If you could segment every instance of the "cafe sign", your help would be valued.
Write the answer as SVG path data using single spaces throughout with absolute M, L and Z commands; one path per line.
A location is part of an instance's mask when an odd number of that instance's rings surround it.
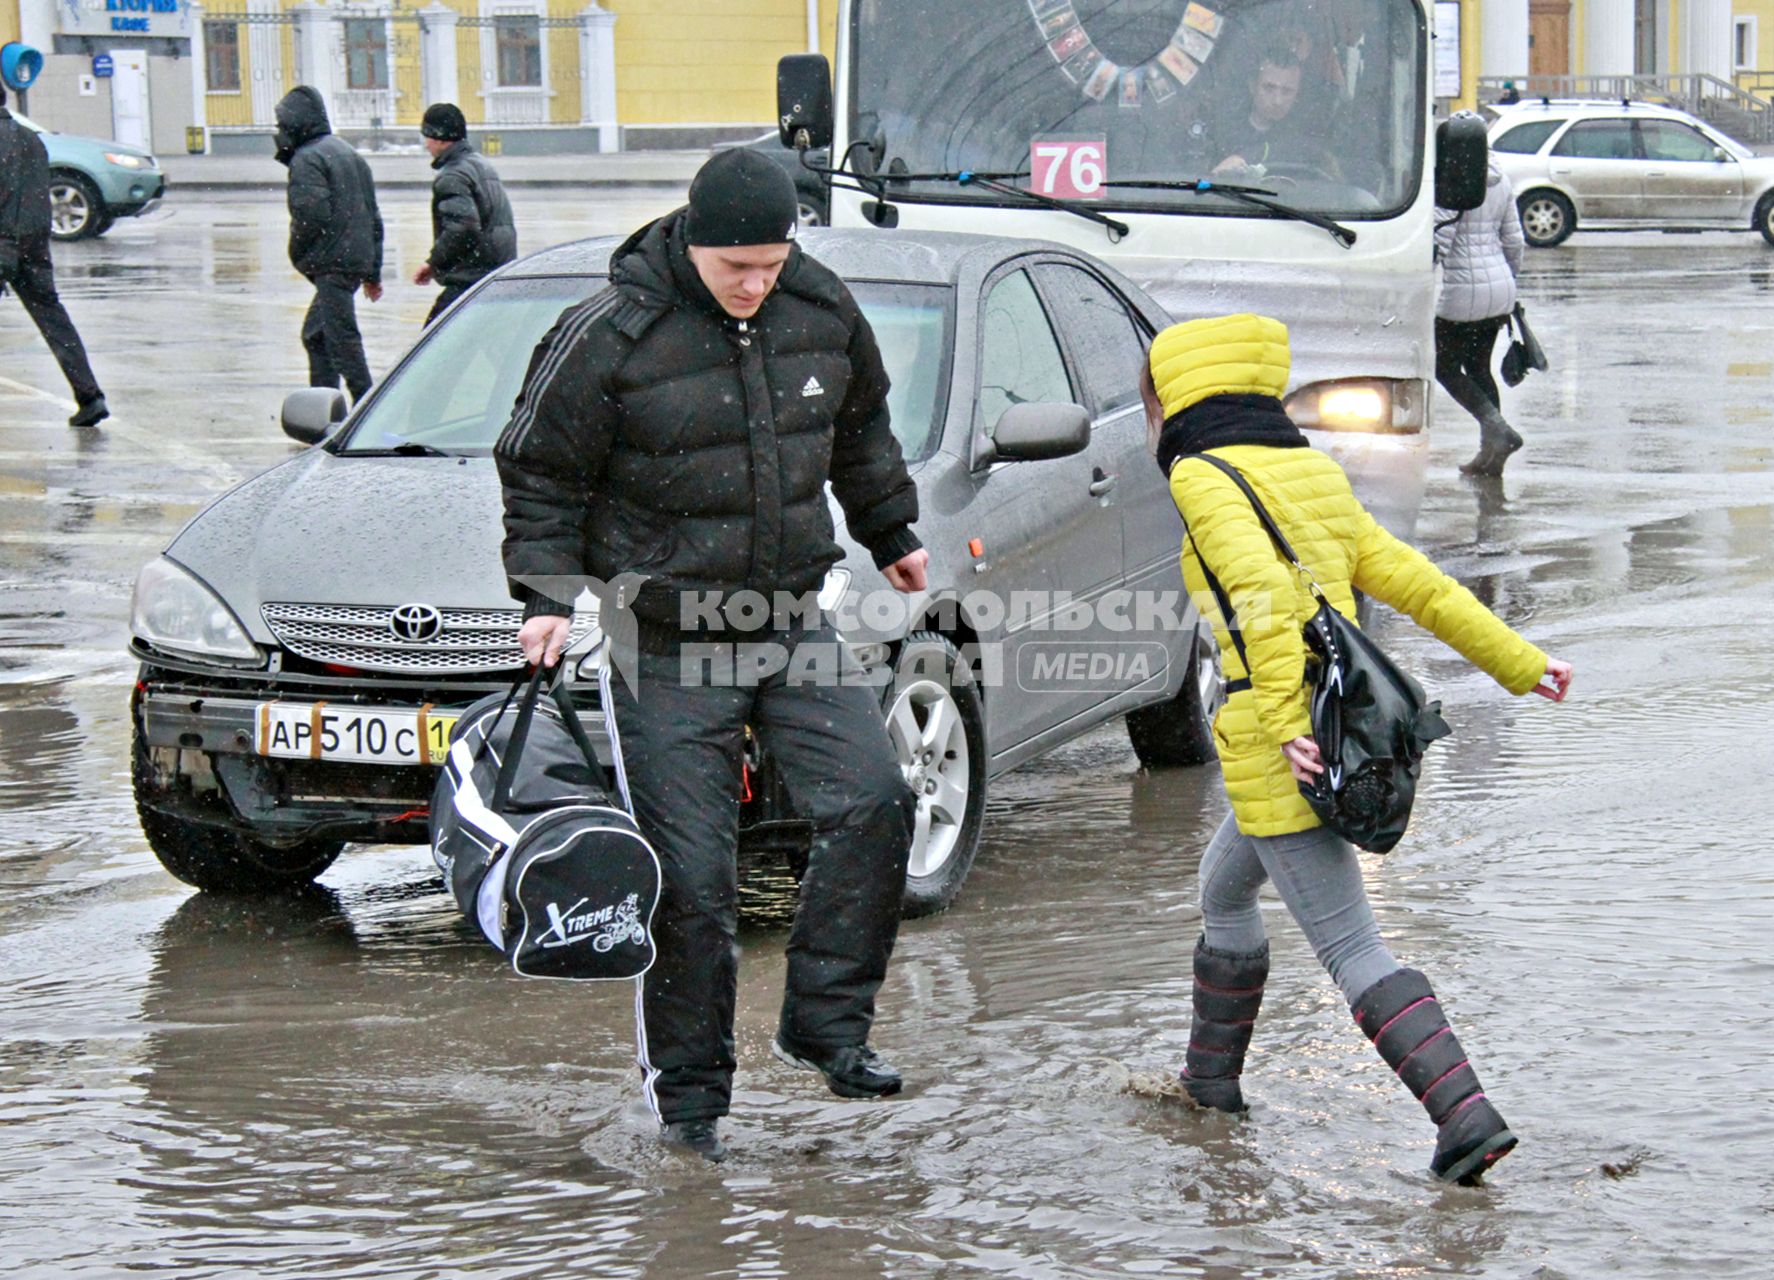
M 189 0 L 59 0 L 57 5 L 58 33 L 66 35 L 162 37 L 190 37 Z

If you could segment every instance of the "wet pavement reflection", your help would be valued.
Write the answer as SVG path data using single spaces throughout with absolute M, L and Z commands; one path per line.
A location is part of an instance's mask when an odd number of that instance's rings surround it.
M 839 1103 L 767 1053 L 783 976 L 782 902 L 754 914 L 744 933 L 733 1161 L 711 1169 L 660 1151 L 636 1099 L 631 990 L 519 984 L 460 922 L 422 849 L 354 849 L 305 894 L 262 904 L 196 896 L 161 872 L 139 835 L 129 797 L 126 620 L 134 574 L 207 499 L 290 452 L 274 421 L 281 394 L 305 380 L 297 332 L 307 295 L 283 262 L 283 211 L 274 201 L 189 201 L 57 253 L 59 280 L 120 417 L 113 430 L 71 433 L 55 368 L 19 308 L 0 302 L 0 1196 L 0 1273 L 24 1276 L 858 1276 L 1537 1277 L 1767 1276 L 1774 1207 L 1762 1166 L 1774 1142 L 1774 967 L 1765 948 L 1774 876 L 1765 848 L 1774 682 L 1774 255 L 1752 236 L 1588 237 L 1528 257 L 1523 293 L 1555 367 L 1507 396 L 1527 446 L 1498 486 L 1457 478 L 1477 431 L 1440 397 L 1431 486 L 1417 540 L 1507 619 L 1579 669 L 1572 702 L 1513 701 L 1409 624 L 1382 618 L 1386 641 L 1443 701 L 1457 734 L 1432 752 L 1416 825 L 1398 852 L 1368 862 L 1370 895 L 1395 952 L 1428 970 L 1521 1146 L 1484 1189 L 1443 1188 L 1427 1178 L 1430 1126 L 1364 1041 L 1279 903 L 1266 898 L 1275 964 L 1246 1079 L 1248 1118 L 1201 1117 L 1127 1087 L 1182 1061 L 1198 857 L 1226 805 L 1214 770 L 1141 773 L 1117 723 L 1005 778 L 994 794 L 979 863 L 954 911 L 906 926 L 882 1000 L 876 1042 L 908 1074 L 908 1094 L 887 1104 Z M 627 227 L 672 203 L 668 193 L 514 194 L 526 245 Z M 373 367 L 386 368 L 416 332 L 432 294 L 401 285 L 361 312 Z M 390 273 L 408 277 L 428 246 L 424 205 L 390 200 Z

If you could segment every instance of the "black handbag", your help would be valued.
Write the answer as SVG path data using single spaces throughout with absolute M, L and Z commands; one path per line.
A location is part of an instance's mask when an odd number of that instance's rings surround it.
M 1308 579 L 1318 607 L 1303 629 L 1311 724 L 1325 769 L 1314 781 L 1298 783 L 1304 798 L 1327 828 L 1370 853 L 1388 853 L 1407 829 L 1423 754 L 1430 743 L 1452 733 L 1436 702 L 1430 702 L 1419 684 L 1395 664 L 1356 624 L 1333 607 L 1242 474 L 1225 461 L 1203 453 L 1201 457 L 1231 477 L 1246 496 L 1280 554 Z M 1197 556 L 1246 672 L 1250 670 L 1242 637 L 1227 594 L 1197 549 Z
M 1512 387 L 1520 384 L 1531 370 L 1545 371 L 1549 369 L 1549 362 L 1541 345 L 1528 326 L 1523 307 L 1518 301 L 1507 321 L 1514 337 L 1502 360 L 1501 374 L 1506 384 Z

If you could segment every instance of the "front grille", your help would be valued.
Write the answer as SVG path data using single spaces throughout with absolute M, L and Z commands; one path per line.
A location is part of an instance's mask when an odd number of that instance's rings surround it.
M 442 674 L 510 670 L 524 665 L 516 638 L 523 622 L 521 609 L 440 609 L 442 628 L 434 638 L 417 642 L 398 639 L 390 625 L 396 607 L 266 603 L 261 613 L 278 642 L 289 652 L 311 661 L 349 666 L 366 670 Z M 575 617 L 569 643 L 578 644 L 595 629 L 595 617 Z

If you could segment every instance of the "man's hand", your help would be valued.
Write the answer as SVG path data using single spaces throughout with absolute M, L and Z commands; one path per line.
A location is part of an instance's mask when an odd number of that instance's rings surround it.
M 1324 770 L 1320 751 L 1314 739 L 1309 736 L 1301 736 L 1283 745 L 1281 750 L 1288 762 L 1294 778 L 1300 782 L 1312 783 Z
M 433 278 L 433 270 L 430 264 L 426 262 L 413 275 L 413 284 L 422 286 L 430 283 Z
M 1213 175 L 1240 173 L 1247 171 L 1250 167 L 1244 157 L 1235 154 L 1223 160 L 1211 170 Z
M 383 286 L 379 280 L 365 282 L 363 290 L 366 297 L 371 303 L 378 302 L 383 295 Z
M 885 568 L 884 573 L 889 584 L 902 593 L 910 593 L 926 589 L 928 554 L 925 549 L 920 548 Z
M 518 635 L 518 641 L 527 662 L 532 665 L 540 664 L 551 669 L 556 665 L 569 640 L 571 618 L 551 615 L 538 615 L 524 623 Z

